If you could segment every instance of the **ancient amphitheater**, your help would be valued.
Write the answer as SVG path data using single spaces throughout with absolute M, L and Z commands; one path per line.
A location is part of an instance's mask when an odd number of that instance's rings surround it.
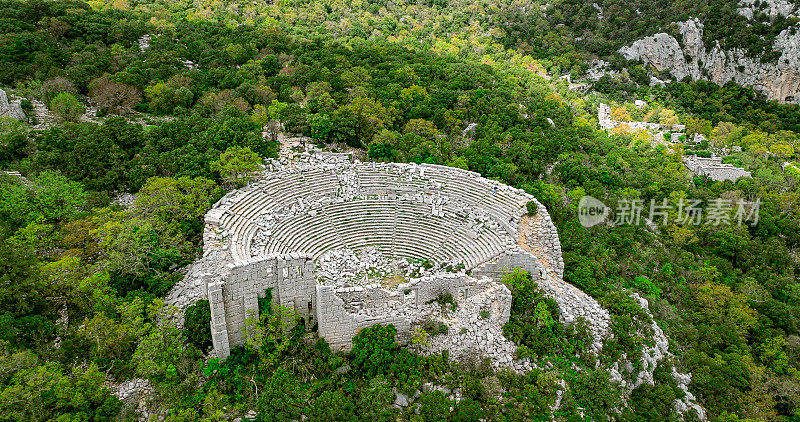
M 172 291 L 167 301 L 182 307 L 204 295 L 211 303 L 214 352 L 223 357 L 244 341 L 245 318 L 258 317 L 259 299 L 269 295 L 276 303 L 293 309 L 336 350 L 350 350 L 352 337 L 362 328 L 376 324 L 395 324 L 400 342 L 409 342 L 416 329 L 431 322 L 448 327 L 431 339 L 414 344 L 423 352 L 432 353 L 448 349 L 453 357 L 478 356 L 490 358 L 496 365 L 520 367 L 514 360 L 515 346 L 502 336 L 502 327 L 509 317 L 512 296 L 498 278 L 514 266 L 529 270 L 545 291 L 557 300 L 566 322 L 585 317 L 595 335 L 597 347 L 608 326 L 608 314 L 591 298 L 562 280 L 563 263 L 558 235 L 545 208 L 530 195 L 472 172 L 438 165 L 361 162 L 347 155 L 311 151 L 293 160 L 273 160 L 258 180 L 223 197 L 206 216 L 203 259 L 192 268 L 186 282 Z M 442 306 L 440 299 L 450 294 L 458 306 Z M 529 216 L 525 204 L 534 201 L 539 211 Z

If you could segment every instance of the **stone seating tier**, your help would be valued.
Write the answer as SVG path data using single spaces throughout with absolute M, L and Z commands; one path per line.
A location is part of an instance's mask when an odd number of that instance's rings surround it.
M 433 259 L 438 261 L 461 260 L 473 264 L 481 262 L 497 254 L 507 247 L 509 239 L 488 231 L 473 239 L 463 221 L 449 217 L 435 217 L 430 214 L 428 205 L 407 201 L 364 200 L 337 203 L 315 211 L 317 215 L 302 214 L 284 221 L 275 228 L 262 253 L 285 253 L 297 251 L 316 257 L 329 250 L 347 247 L 357 249 L 369 246 L 376 246 L 384 252 L 404 257 Z
M 525 213 L 525 203 L 533 198 L 523 192 L 481 177 L 472 172 L 442 166 L 371 163 L 341 163 L 318 168 L 306 166 L 269 173 L 249 186 L 230 194 L 218 202 L 210 223 L 218 224 L 224 234 L 234 263 L 264 254 L 302 252 L 315 258 L 332 249 L 378 247 L 382 252 L 399 257 L 425 258 L 440 262 L 450 261 L 463 262 L 468 269 L 487 261 L 515 243 L 518 220 Z M 468 215 L 480 217 L 473 221 Z M 492 222 L 487 226 L 485 218 Z

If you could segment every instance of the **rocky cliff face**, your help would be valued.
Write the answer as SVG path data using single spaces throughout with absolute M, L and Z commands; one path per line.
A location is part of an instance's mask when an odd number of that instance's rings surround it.
M 763 13 L 771 18 L 781 15 L 786 17 L 793 16 L 797 16 L 799 10 L 798 6 L 787 0 L 740 0 L 739 3 L 738 13 L 746 17 L 747 19 L 752 20 L 755 13 Z
M 659 71 L 668 71 L 675 79 L 680 80 L 688 76 L 693 80 L 705 79 L 721 85 L 733 81 L 741 85 L 750 86 L 770 99 L 782 102 L 800 103 L 800 31 L 789 29 L 782 31 L 776 38 L 773 44 L 773 49 L 782 54 L 776 63 L 763 63 L 757 58 L 748 57 L 743 49 L 723 50 L 717 42 L 709 50 L 703 42 L 703 24 L 696 18 L 679 23 L 681 42 L 671 35 L 664 33 L 660 33 L 637 41 L 618 50 L 626 59 L 639 61 L 653 66 Z
M 6 117 L 18 120 L 25 120 L 26 117 L 20 105 L 20 100 L 10 101 L 5 91 L 0 88 L 0 117 Z

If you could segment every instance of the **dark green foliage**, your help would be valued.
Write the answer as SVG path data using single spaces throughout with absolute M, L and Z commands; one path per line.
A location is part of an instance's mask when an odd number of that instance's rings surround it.
M 359 420 L 356 411 L 355 406 L 351 399 L 339 390 L 334 391 L 325 391 L 315 398 L 308 410 L 307 415 L 311 420 L 326 422 L 354 422 Z
M 258 298 L 258 305 L 259 315 L 267 315 L 272 313 L 272 289 L 270 288 L 265 291 L 265 294 L 263 298 L 261 297 Z
M 374 143 L 368 146 L 368 156 L 372 159 L 378 161 L 394 161 L 395 155 L 393 151 L 391 146 L 386 144 L 380 143 Z
M 508 323 L 503 327 L 503 335 L 519 345 L 518 353 L 521 357 L 540 358 L 550 355 L 558 355 L 567 356 L 585 352 L 586 343 L 576 331 L 565 327 L 559 320 L 559 310 L 555 300 L 545 297 L 535 282 L 531 279 L 530 274 L 519 269 L 515 269 L 512 273 L 504 275 L 502 279 L 512 292 L 512 299 L 511 316 Z M 568 340 L 570 336 L 575 336 L 577 341 Z
M 627 415 L 627 420 L 644 422 L 648 421 L 657 422 L 667 421 L 676 422 L 681 419 L 672 411 L 675 401 L 682 398 L 684 394 L 677 386 L 675 381 L 672 377 L 668 365 L 663 362 L 654 370 L 655 385 L 644 383 L 631 392 L 630 402 L 631 412 Z
M 258 413 L 257 421 L 262 422 L 286 422 L 299 419 L 305 406 L 305 395 L 301 383 L 290 373 L 282 369 L 279 369 L 265 380 L 264 390 L 255 406 Z
M 200 300 L 195 304 L 188 307 L 185 312 L 184 317 L 184 333 L 190 343 L 202 351 L 207 351 L 212 345 L 210 322 L 211 322 L 211 315 L 209 302 L 206 300 Z
M 538 212 L 538 206 L 535 201 L 530 201 L 526 203 L 526 207 L 527 213 L 528 215 L 533 216 L 537 214 Z
M 620 392 L 618 387 L 610 381 L 610 376 L 608 372 L 601 369 L 597 370 L 589 370 L 576 374 L 571 383 L 572 397 L 579 406 L 594 420 L 604 421 L 611 420 L 613 412 L 620 404 Z
M 452 415 L 452 422 L 477 422 L 485 418 L 485 413 L 478 402 L 468 398 L 465 398 L 459 402 L 455 407 L 455 411 Z
M 780 130 L 789 130 L 800 133 L 800 107 L 796 104 L 782 104 L 772 101 L 767 101 L 750 87 L 743 87 L 731 83 L 721 86 L 705 81 L 699 81 L 688 83 L 675 83 L 669 84 L 655 91 L 656 96 L 700 118 L 709 120 L 714 126 L 722 120 L 739 124 L 748 123 L 767 132 L 774 132 Z
M 144 138 L 141 126 L 130 124 L 119 118 L 109 120 L 101 126 L 88 123 L 77 123 L 51 129 L 39 134 L 36 139 L 36 145 L 39 151 L 35 159 L 35 167 L 39 169 L 57 169 L 67 176 L 84 184 L 88 189 L 110 191 L 123 189 L 138 188 L 143 184 L 145 175 L 141 173 L 140 169 L 132 166 L 134 157 L 141 149 L 144 143 Z
M 392 325 L 385 326 L 377 325 L 362 329 L 353 339 L 353 345 L 352 352 L 354 369 L 363 376 L 371 378 L 375 376 L 388 374 L 395 359 L 395 354 L 399 346 L 395 341 L 396 328 Z
M 424 393 L 419 397 L 418 401 L 420 405 L 420 415 L 425 422 L 439 422 L 448 420 L 450 415 L 450 409 L 451 403 L 441 391 L 434 391 Z

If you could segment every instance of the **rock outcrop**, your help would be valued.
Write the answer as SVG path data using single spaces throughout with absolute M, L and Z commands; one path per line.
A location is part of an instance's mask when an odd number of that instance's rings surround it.
M 739 14 L 745 16 L 748 20 L 752 20 L 756 12 L 764 13 L 771 19 L 777 16 L 784 16 L 786 17 L 797 16 L 800 9 L 798 6 L 787 0 L 739 0 L 739 7 L 737 10 Z
M 668 339 L 666 335 L 654 320 L 651 323 L 651 328 L 653 332 L 653 346 L 644 346 L 640 364 L 641 370 L 638 374 L 634 383 L 631 387 L 635 388 L 645 383 L 652 385 L 654 384 L 654 372 L 659 362 L 664 359 L 673 359 L 674 357 L 668 349 Z M 708 420 L 705 411 L 697 402 L 694 395 L 688 391 L 688 386 L 691 380 L 691 373 L 681 373 L 673 366 L 671 369 L 671 374 L 675 380 L 679 389 L 684 392 L 684 397 L 680 399 L 676 399 L 673 404 L 676 410 L 680 415 L 684 415 L 690 410 L 694 410 L 698 418 L 703 421 Z M 649 308 L 649 302 L 644 298 L 635 293 L 631 293 L 631 297 L 638 302 L 640 307 L 646 311 L 650 318 L 654 318 Z
M 0 117 L 4 117 L 11 118 L 17 120 L 24 121 L 26 118 L 25 114 L 22 109 L 20 100 L 15 100 L 9 101 L 8 95 L 4 90 L 0 89 Z
M 693 80 L 708 80 L 720 85 L 733 81 L 741 85 L 753 87 L 755 91 L 762 93 L 769 99 L 781 102 L 800 103 L 800 32 L 786 29 L 777 36 L 773 44 L 773 50 L 782 54 L 775 63 L 762 63 L 759 58 L 749 57 L 743 49 L 724 50 L 718 42 L 708 50 L 703 42 L 703 24 L 696 18 L 678 23 L 681 41 L 666 33 L 660 33 L 637 41 L 618 50 L 626 59 L 639 61 L 651 65 L 658 71 L 668 71 L 677 81 L 687 77 Z
M 672 363 L 675 357 L 669 350 L 669 342 L 666 335 L 653 318 L 648 300 L 633 292 L 628 293 L 651 318 L 650 327 L 651 334 L 646 334 L 652 338 L 652 343 L 643 345 L 641 358 L 635 369 L 633 363 L 624 355 L 609 371 L 612 381 L 619 384 L 627 397 L 632 391 L 643 384 L 655 385 L 654 371 L 662 360 L 671 366 L 671 375 L 675 381 L 677 386 L 684 394 L 682 398 L 674 400 L 673 405 L 677 413 L 683 417 L 692 410 L 700 421 L 707 421 L 707 416 L 704 408 L 697 403 L 697 399 L 688 389 L 692 377 L 691 373 L 680 373 Z M 635 374 L 635 378 L 629 378 L 624 374 Z

